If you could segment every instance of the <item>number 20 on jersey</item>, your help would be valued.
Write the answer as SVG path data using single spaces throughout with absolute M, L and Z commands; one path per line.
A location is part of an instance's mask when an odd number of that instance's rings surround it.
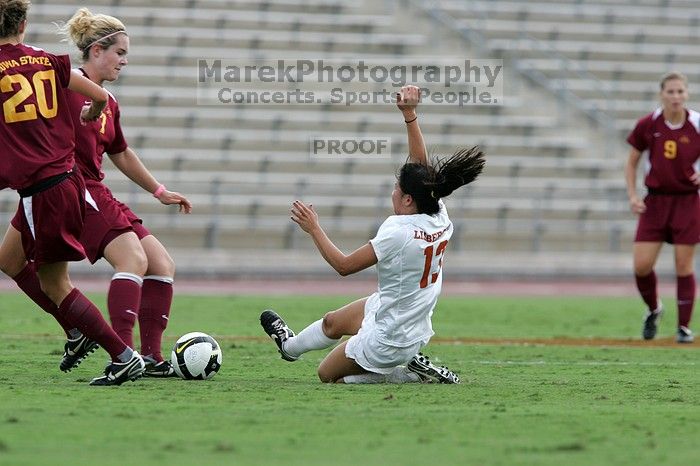
M 0 92 L 5 93 L 15 92 L 8 99 L 3 102 L 3 113 L 6 124 L 38 119 L 38 114 L 47 119 L 57 116 L 57 94 L 54 69 L 35 72 L 30 80 L 22 74 L 5 75 L 0 81 Z M 47 99 L 45 82 L 49 84 L 51 95 L 51 107 Z M 36 95 L 36 103 L 24 103 L 32 95 Z

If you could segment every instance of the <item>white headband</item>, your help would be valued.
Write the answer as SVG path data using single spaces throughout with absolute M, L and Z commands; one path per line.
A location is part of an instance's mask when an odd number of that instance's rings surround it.
M 88 50 L 94 45 L 103 40 L 121 33 L 127 34 L 128 35 L 125 30 L 120 30 L 115 32 L 114 32 L 94 41 L 88 45 L 86 49 L 88 49 Z

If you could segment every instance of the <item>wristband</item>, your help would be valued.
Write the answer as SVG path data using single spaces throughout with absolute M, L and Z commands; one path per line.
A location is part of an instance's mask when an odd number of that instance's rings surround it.
M 162 184 L 160 184 L 153 193 L 153 197 L 155 198 L 159 198 L 159 197 L 166 189 L 166 187 Z
M 415 121 L 416 121 L 418 117 L 416 116 L 414 119 L 406 121 L 405 119 L 405 123 L 407 124 L 411 123 Z

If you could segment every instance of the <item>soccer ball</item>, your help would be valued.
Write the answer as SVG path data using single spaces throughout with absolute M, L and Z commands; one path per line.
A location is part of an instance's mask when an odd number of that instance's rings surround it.
M 173 367 L 176 373 L 182 378 L 188 380 L 196 379 L 201 380 L 212 378 L 217 373 L 221 366 L 222 356 L 221 348 L 214 338 L 207 334 L 200 332 L 192 332 L 184 335 L 178 339 L 172 350 L 171 361 Z

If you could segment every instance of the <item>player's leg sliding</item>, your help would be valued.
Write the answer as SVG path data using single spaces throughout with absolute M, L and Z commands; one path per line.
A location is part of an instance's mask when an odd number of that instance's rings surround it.
M 292 362 L 297 360 L 299 356 L 294 356 L 287 353 L 284 346 L 287 340 L 295 336 L 295 333 L 289 328 L 281 317 L 275 312 L 271 310 L 264 310 L 260 316 L 260 323 L 266 333 L 275 343 L 281 356 L 284 360 Z
M 345 376 L 341 379 L 344 384 L 368 384 L 385 383 L 394 384 L 417 383 L 423 382 L 423 378 L 418 374 L 411 371 L 405 366 L 397 366 L 390 374 L 382 374 L 370 372 L 363 374 Z
M 370 372 L 363 374 L 345 376 L 341 379 L 343 383 L 350 384 L 368 384 L 385 383 L 394 384 L 417 383 L 432 383 L 459 384 L 460 380 L 457 374 L 445 367 L 439 367 L 432 364 L 427 357 L 419 353 L 405 366 L 398 366 L 391 372 L 387 374 L 382 374 Z
M 278 314 L 271 310 L 266 310 L 261 314 L 260 319 L 261 324 L 264 330 L 276 344 L 283 360 L 291 361 L 296 361 L 300 356 L 308 351 L 326 349 L 338 343 L 340 339 L 334 339 L 325 335 L 322 327 L 323 319 L 317 320 L 305 328 L 297 335 L 288 327 L 284 321 Z
M 308 351 L 325 349 L 335 345 L 341 340 L 331 338 L 326 335 L 323 330 L 323 319 L 319 319 L 311 324 L 295 335 L 287 339 L 283 344 L 285 352 L 293 357 L 297 358 Z
M 432 363 L 429 358 L 420 353 L 419 353 L 407 363 L 407 369 L 421 377 L 422 381 L 426 383 L 460 384 L 460 380 L 457 374 L 443 366 L 437 366 Z

